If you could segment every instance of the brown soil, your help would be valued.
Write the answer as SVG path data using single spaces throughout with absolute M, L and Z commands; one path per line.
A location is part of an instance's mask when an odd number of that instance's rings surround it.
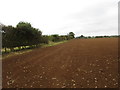
M 116 38 L 103 38 L 99 39 L 77 39 L 69 41 L 69 42 L 50 47 L 42 48 L 40 48 L 24 54 L 10 57 L 3 60 L 2 64 L 3 64 L 2 68 L 3 72 L 3 87 L 6 88 L 12 88 L 16 87 L 21 88 L 109 88 L 114 88 L 118 87 L 118 39 Z

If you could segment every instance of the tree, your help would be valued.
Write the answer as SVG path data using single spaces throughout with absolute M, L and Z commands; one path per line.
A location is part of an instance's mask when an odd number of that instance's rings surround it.
M 20 22 L 17 24 L 16 31 L 17 29 L 16 33 L 18 41 L 20 46 L 25 46 L 29 45 L 33 37 L 33 28 L 32 28 L 30 23 L 24 22 Z
M 43 40 L 42 36 L 42 32 L 38 29 L 34 28 L 32 28 L 32 33 L 33 37 L 31 38 L 31 42 L 29 41 L 30 42 L 29 45 L 36 45 L 36 46 L 41 43 L 42 43 L 42 38 Z
M 41 43 L 43 43 L 48 44 L 49 42 L 49 36 L 45 35 L 43 35 L 41 41 L 42 39 Z
M 19 47 L 20 50 L 22 45 L 22 47 L 24 47 L 28 46 L 32 46 L 32 45 L 36 46 L 41 43 L 42 39 L 41 41 L 42 37 L 42 32 L 38 29 L 32 27 L 30 23 L 24 22 L 19 22 L 16 27 L 17 28 L 15 28 L 11 26 L 4 26 L 2 30 L 3 35 L 2 42 L 3 40 L 3 45 L 2 45 L 6 52 L 6 48 L 10 48 L 11 50 L 12 51 L 13 51 L 15 47 Z
M 42 36 L 42 32 L 38 29 L 32 27 L 30 23 L 26 22 L 19 22 L 17 25 L 16 30 L 17 28 L 17 33 L 16 34 L 19 42 L 18 42 L 20 46 L 29 46 L 36 45 L 36 46 L 41 43 Z
M 80 38 L 84 38 L 84 35 L 81 35 Z
M 69 32 L 69 38 L 70 36 L 72 40 L 73 39 L 75 34 L 73 32 Z
M 15 46 L 16 46 L 16 42 L 15 38 L 16 40 L 15 32 L 15 28 L 11 26 L 4 26 L 2 29 L 3 32 L 2 37 L 2 44 L 4 45 L 2 45 L 5 49 L 6 52 L 6 48 L 10 48 L 11 50 L 12 51 L 13 51 Z
M 59 40 L 59 35 L 57 34 L 52 35 L 53 38 L 52 39 L 53 42 L 58 42 Z

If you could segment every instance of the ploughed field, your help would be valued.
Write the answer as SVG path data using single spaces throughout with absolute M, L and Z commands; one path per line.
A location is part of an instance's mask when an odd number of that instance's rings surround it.
M 3 76 L 3 87 L 6 88 L 12 88 L 16 87 L 21 88 L 114 88 L 118 87 L 118 39 L 116 38 L 101 38 L 97 39 L 77 39 L 61 44 L 55 46 L 43 48 L 39 48 L 27 53 L 20 55 L 9 57 L 5 59 L 4 58 L 2 64 Z

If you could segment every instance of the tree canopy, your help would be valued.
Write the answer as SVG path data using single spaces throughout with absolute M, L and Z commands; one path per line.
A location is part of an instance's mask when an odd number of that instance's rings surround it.
M 60 35 L 56 34 L 48 36 L 46 35 L 42 35 L 42 33 L 39 29 L 32 27 L 32 25 L 30 23 L 26 22 L 20 22 L 15 26 L 17 27 L 9 26 L 5 26 L 5 24 L 2 28 L 2 47 L 5 48 L 10 48 L 12 51 L 15 47 L 19 47 L 20 48 L 22 46 L 33 46 L 33 45 L 37 46 L 42 43 L 44 43 L 48 44 L 49 41 L 57 42 L 59 41 L 73 39 L 75 34 L 72 32 L 71 32 L 67 35 Z
M 75 35 L 73 32 L 69 32 L 69 36 L 72 38 L 74 38 L 74 34 Z

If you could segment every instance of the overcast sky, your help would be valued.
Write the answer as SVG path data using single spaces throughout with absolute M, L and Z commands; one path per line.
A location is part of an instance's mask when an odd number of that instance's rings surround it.
M 6 25 L 11 25 L 16 26 L 16 25 L 19 21 L 23 21 L 31 23 L 33 27 L 38 28 L 42 31 L 44 35 L 57 34 L 64 35 L 72 31 L 73 32 L 78 36 L 83 35 L 87 36 L 102 35 L 117 35 L 118 33 L 118 1 L 120 0 L 0 0 L 0 12 L 1 10 L 0 17 L 0 22 Z

